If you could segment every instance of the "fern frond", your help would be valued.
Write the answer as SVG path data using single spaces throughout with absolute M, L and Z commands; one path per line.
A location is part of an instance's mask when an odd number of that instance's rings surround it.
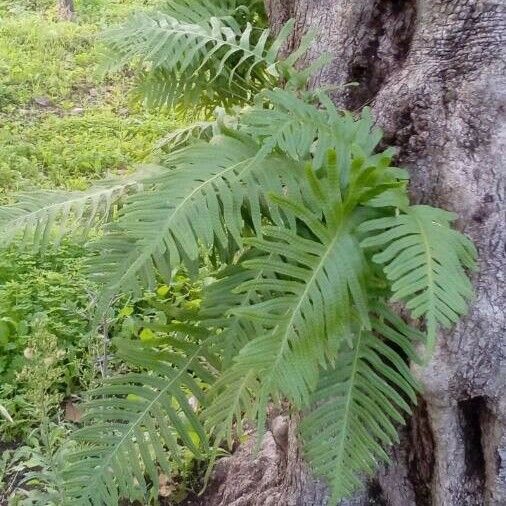
M 178 18 L 162 13 L 138 13 L 122 26 L 108 32 L 106 42 L 114 55 L 115 65 L 120 67 L 130 61 L 140 61 L 147 71 L 144 77 L 144 89 L 156 103 L 174 107 L 179 103 L 187 105 L 204 103 L 208 112 L 214 106 L 228 106 L 232 103 L 242 104 L 250 100 L 251 94 L 275 83 L 278 73 L 276 66 L 280 63 L 277 53 L 290 31 L 291 25 L 282 31 L 274 41 L 269 40 L 269 30 L 255 31 L 249 22 L 241 27 L 232 16 L 204 17 L 205 12 L 193 15 L 191 23 L 185 7 L 180 5 L 176 10 L 173 6 L 171 13 L 182 16 Z
M 358 218 L 348 214 L 347 205 L 349 197 L 343 201 L 338 191 L 334 191 L 328 180 L 318 182 L 311 168 L 308 168 L 308 183 L 313 193 L 315 211 L 295 199 L 271 195 L 271 199 L 287 216 L 291 215 L 299 226 L 291 230 L 282 225 L 262 227 L 262 238 L 251 238 L 245 242 L 262 256 L 242 262 L 244 266 L 262 274 L 241 284 L 236 291 L 248 294 L 252 289 L 261 300 L 232 309 L 232 313 L 238 317 L 254 322 L 260 326 L 237 356 L 231 369 L 223 375 L 224 390 L 216 400 L 223 405 L 222 398 L 231 398 L 242 385 L 242 378 L 253 376 L 261 387 L 256 396 L 254 412 L 258 414 L 260 431 L 262 427 L 269 399 L 284 396 L 301 408 L 305 405 L 318 380 L 319 368 L 333 359 L 343 340 L 350 337 L 349 325 L 352 308 L 357 308 L 357 313 L 364 327 L 370 329 L 368 304 L 365 287 L 366 264 L 352 231 Z M 224 411 L 229 420 L 235 412 Z M 327 168 L 330 174 L 333 156 Z M 323 210 L 324 222 L 320 219 Z M 321 191 L 326 186 L 329 191 Z
M 207 121 L 196 121 L 186 126 L 178 128 L 170 132 L 164 137 L 158 141 L 156 147 L 166 153 L 170 153 L 188 145 L 192 143 L 196 143 L 200 140 L 208 142 L 215 136 L 236 130 L 238 125 L 238 117 L 234 114 L 228 114 L 222 109 L 216 109 L 214 112 L 214 119 Z
M 351 114 L 340 111 L 328 100 L 323 101 L 322 108 L 316 107 L 314 103 L 299 97 L 292 92 L 280 89 L 274 89 L 261 94 L 258 100 L 263 100 L 271 106 L 267 108 L 258 107 L 246 110 L 241 119 L 241 128 L 264 146 L 264 150 L 277 149 L 297 160 L 311 160 L 312 165 L 317 169 L 324 165 L 328 150 L 335 150 L 343 161 L 348 161 L 353 144 L 360 149 L 364 157 L 370 156 L 381 138 L 381 131 L 374 127 L 369 109 L 365 108 L 360 118 L 356 121 Z M 350 167 L 343 167 L 342 176 L 344 179 Z M 325 95 L 319 94 L 320 100 Z
M 111 234 L 107 234 L 93 246 L 100 254 L 92 260 L 91 268 L 112 293 L 137 286 L 154 286 L 156 272 L 170 280 L 172 270 L 183 262 L 190 266 L 197 260 L 203 247 L 218 245 L 227 251 L 231 237 L 238 245 L 242 244 L 242 231 L 244 224 L 241 210 L 244 204 L 248 209 L 248 216 L 254 228 L 259 229 L 262 216 L 261 204 L 267 189 L 278 193 L 284 190 L 297 194 L 300 190 L 297 183 L 297 165 L 279 156 L 257 159 L 258 146 L 248 141 L 226 136 L 218 136 L 210 143 L 199 143 L 172 154 L 169 161 L 176 168 L 167 171 L 159 177 L 153 191 L 132 196 L 121 210 L 119 219 L 111 229 Z M 128 266 L 124 262 L 126 251 L 134 257 Z M 125 237 L 121 241 L 121 230 Z
M 67 456 L 68 464 L 64 473 L 66 494 L 69 504 L 90 504 L 98 506 L 105 504 L 118 504 L 120 498 L 125 497 L 142 501 L 146 496 L 148 485 L 147 476 L 157 495 L 159 469 L 170 475 L 172 463 L 181 461 L 182 445 L 199 457 L 208 447 L 207 438 L 198 414 L 190 404 L 189 397 L 193 396 L 201 405 L 205 406 L 204 385 L 214 381 L 217 372 L 213 365 L 216 361 L 209 349 L 214 336 L 187 325 L 180 327 L 177 335 L 154 343 L 143 343 L 124 340 L 117 342 L 120 356 L 130 364 L 148 372 L 134 372 L 106 380 L 103 386 L 91 392 L 91 399 L 85 406 L 84 427 L 74 433 L 73 438 L 80 443 L 78 450 Z M 187 332 L 194 338 L 190 340 L 177 336 Z
M 380 251 L 373 256 L 373 261 L 383 265 L 385 274 L 390 282 L 394 300 L 404 301 L 414 318 L 425 317 L 427 331 L 427 345 L 429 354 L 435 343 L 438 325 L 448 328 L 467 312 L 467 302 L 472 296 L 473 290 L 464 268 L 474 269 L 476 252 L 472 243 L 467 237 L 450 227 L 450 223 L 456 218 L 454 214 L 428 206 L 419 205 L 405 208 L 403 213 L 393 217 L 379 218 L 362 224 L 360 230 L 367 233 L 380 232 L 363 240 L 361 245 L 365 248 L 374 248 Z
M 322 372 L 318 386 L 311 398 L 311 407 L 304 418 L 301 428 L 306 458 L 317 473 L 327 479 L 332 492 L 332 503 L 352 494 L 361 484 L 364 472 L 371 474 L 375 471 L 379 462 L 389 460 L 385 448 L 398 439 L 395 423 L 404 423 L 405 416 L 410 413 L 409 403 L 416 403 L 416 393 L 419 387 L 410 372 L 402 354 L 414 358 L 413 341 L 418 335 L 413 335 L 404 323 L 398 329 L 395 324 L 397 318 L 386 307 L 381 306 L 382 316 L 371 317 L 372 330 L 359 329 L 351 349 L 348 343 L 343 344 L 336 359 L 334 366 Z
M 199 121 L 203 117 L 210 117 L 219 107 L 231 111 L 237 104 L 241 104 L 248 100 L 250 91 L 242 86 L 236 87 L 234 83 L 230 84 L 226 76 L 219 76 L 211 83 L 201 83 L 197 78 L 177 77 L 162 68 L 140 73 L 137 85 L 134 89 L 134 94 L 139 100 L 144 102 L 148 108 L 158 109 L 167 107 L 172 109 L 182 119 L 189 122 Z M 200 78 L 207 78 L 205 72 Z
M 245 262 L 246 266 L 265 269 L 270 268 L 274 275 L 254 282 L 255 290 L 264 296 L 262 302 L 234 311 L 240 316 L 263 322 L 265 331 L 245 346 L 239 354 L 234 367 L 245 371 L 251 369 L 256 370 L 262 388 L 259 394 L 259 415 L 263 416 L 270 397 L 285 396 L 300 407 L 305 405 L 318 377 L 318 366 L 325 364 L 328 357 L 333 355 L 338 344 L 348 333 L 346 328 L 352 300 L 358 307 L 364 308 L 362 315 L 367 326 L 367 314 L 363 278 L 366 268 L 360 255 L 349 255 L 358 245 L 346 230 L 332 230 L 315 240 L 304 239 L 296 234 L 281 228 L 264 228 L 264 239 L 251 239 L 250 245 L 269 254 L 284 257 L 280 262 L 267 259 Z M 245 290 L 253 287 L 252 283 L 244 283 L 240 289 Z
M 245 269 L 239 262 L 226 267 L 217 273 L 217 279 L 204 289 L 202 306 L 199 312 L 199 322 L 207 328 L 221 329 L 219 347 L 225 369 L 230 366 L 232 360 L 247 343 L 254 336 L 260 332 L 262 327 L 256 322 L 237 317 L 232 313 L 235 309 L 248 306 L 256 302 L 260 302 L 261 298 L 254 287 L 256 281 L 262 278 L 265 273 L 262 269 L 255 271 L 251 269 Z M 254 286 L 249 290 L 237 292 L 238 287 L 249 281 Z M 245 254 L 242 259 L 251 257 L 251 254 Z
M 190 143 L 195 141 L 202 140 L 209 141 L 212 137 L 214 128 L 216 124 L 214 121 L 198 121 L 187 126 L 175 129 L 169 133 L 157 142 L 156 148 L 165 150 L 169 152 L 174 151 L 185 146 Z
M 227 371 L 232 366 L 232 361 L 246 344 L 264 331 L 262 322 L 247 319 L 234 314 L 234 310 L 247 307 L 262 300 L 254 285 L 272 270 L 269 266 L 255 270 L 243 268 L 239 259 L 237 265 L 232 265 L 219 272 L 217 280 L 204 290 L 204 300 L 200 313 L 200 319 L 206 328 L 222 329 L 219 335 L 219 352 L 223 360 L 223 370 Z M 239 369 L 231 373 L 223 374 L 212 387 L 210 391 L 210 404 L 205 413 L 206 426 L 218 444 L 225 438 L 231 448 L 233 435 L 241 436 L 243 419 L 256 418 L 254 395 L 260 388 L 253 369 L 245 373 Z M 245 283 L 252 284 L 249 290 L 237 290 Z M 253 257 L 249 251 L 242 260 Z
M 114 180 L 107 182 L 83 192 L 45 191 L 41 190 L 36 192 L 17 194 L 15 204 L 0 206 L 0 241 L 1 247 L 6 247 L 14 241 L 21 238 L 24 243 L 29 244 L 38 249 L 42 249 L 46 247 L 49 241 L 56 242 L 64 235 L 79 227 L 80 234 L 85 234 L 94 226 L 106 221 L 122 199 L 129 194 L 139 191 L 143 186 L 143 181 L 153 176 L 153 171 L 145 170 L 121 180 Z

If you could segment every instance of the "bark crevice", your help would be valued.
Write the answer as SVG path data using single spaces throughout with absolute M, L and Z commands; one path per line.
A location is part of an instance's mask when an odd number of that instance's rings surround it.
M 483 495 L 485 479 L 485 465 L 484 454 L 482 444 L 482 420 L 484 411 L 486 408 L 486 403 L 484 397 L 475 397 L 461 401 L 458 405 L 461 414 L 464 439 L 465 455 L 465 469 L 468 480 L 476 483 L 476 488 L 479 489 L 480 495 Z
M 416 14 L 416 2 L 412 0 L 376 0 L 365 23 L 365 30 L 367 37 L 362 39 L 358 44 L 347 70 L 347 80 L 358 84 L 357 88 L 347 91 L 346 107 L 351 110 L 357 110 L 371 102 L 387 80 L 395 70 L 401 68 L 409 53 L 412 38 L 414 33 Z
M 413 487 L 416 506 L 424 506 L 432 503 L 432 496 L 431 485 L 433 477 L 435 460 L 434 455 L 434 440 L 427 410 L 427 405 L 424 399 L 420 398 L 411 418 L 408 421 L 406 432 L 409 434 L 409 450 L 407 463 L 409 480 Z

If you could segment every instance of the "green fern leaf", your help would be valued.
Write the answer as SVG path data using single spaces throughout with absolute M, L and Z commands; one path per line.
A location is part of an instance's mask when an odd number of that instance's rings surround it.
M 254 335 L 260 332 L 261 326 L 252 321 L 236 317 L 233 313 L 235 309 L 248 306 L 261 300 L 255 288 L 238 293 L 237 288 L 247 282 L 251 282 L 253 286 L 257 280 L 261 279 L 264 274 L 262 269 L 255 271 L 233 263 L 219 272 L 215 281 L 205 288 L 203 295 L 203 302 L 199 312 L 199 322 L 207 328 L 220 329 L 220 355 L 222 356 L 224 368 L 228 368 L 232 360 Z M 251 254 L 243 255 L 242 260 L 251 257 Z
M 175 168 L 167 171 L 158 178 L 153 191 L 136 195 L 130 198 L 122 210 L 119 219 L 107 234 L 93 246 L 99 253 L 90 264 L 99 281 L 106 285 L 108 293 L 112 294 L 124 289 L 154 286 L 157 271 L 170 280 L 172 270 L 184 262 L 190 265 L 198 259 L 202 246 L 210 247 L 218 243 L 224 249 L 228 248 L 230 236 L 238 245 L 242 244 L 243 219 L 241 213 L 242 206 L 247 205 L 249 218 L 255 228 L 259 229 L 262 216 L 263 192 L 270 190 L 276 192 L 289 191 L 301 193 L 296 179 L 297 165 L 279 156 L 266 158 L 262 160 L 257 159 L 258 146 L 248 141 L 220 135 L 209 144 L 203 143 L 193 145 L 171 155 L 170 162 Z M 124 260 L 127 256 L 133 260 L 127 265 Z
M 144 170 L 121 180 L 104 181 L 102 184 L 84 192 L 42 191 L 18 194 L 15 203 L 0 207 L 0 242 L 3 248 L 21 238 L 25 244 L 29 244 L 36 249 L 44 249 L 50 240 L 55 244 L 65 235 L 79 227 L 79 232 L 84 235 L 93 227 L 107 221 L 120 201 L 129 194 L 134 193 L 142 189 L 144 181 L 153 176 L 154 168 L 148 170 Z
M 385 307 L 380 305 L 381 316 L 372 318 L 372 331 L 363 329 L 358 332 L 351 349 L 347 343 L 343 344 L 333 367 L 322 372 L 318 386 L 311 398 L 312 406 L 304 418 L 301 428 L 306 458 L 317 473 L 327 479 L 332 493 L 332 503 L 352 494 L 361 485 L 363 472 L 373 474 L 379 462 L 389 460 L 385 448 L 398 439 L 395 423 L 404 423 L 404 416 L 410 413 L 409 403 L 416 403 L 416 393 L 419 387 L 413 378 L 399 350 L 409 357 L 415 357 L 413 342 L 420 335 L 413 333 L 403 322 L 398 329 L 395 324 L 398 318 Z
M 360 149 L 364 157 L 370 156 L 381 138 L 381 130 L 374 128 L 369 109 L 365 109 L 357 122 L 351 114 L 341 112 L 329 101 L 324 101 L 324 108 L 319 108 L 309 101 L 298 97 L 292 92 L 279 89 L 274 89 L 263 93 L 258 97 L 258 101 L 265 100 L 271 107 L 267 109 L 258 107 L 246 111 L 241 119 L 241 128 L 264 146 L 265 151 L 276 148 L 296 160 L 311 160 L 311 164 L 317 169 L 324 166 L 328 150 L 335 150 L 339 155 L 342 166 L 341 174 L 344 182 L 347 174 L 350 169 L 348 164 L 353 146 Z
M 171 152 L 183 147 L 192 142 L 199 140 L 209 141 L 212 137 L 217 123 L 213 121 L 198 121 L 187 126 L 175 129 L 158 141 L 156 146 L 158 149 L 162 149 L 168 152 Z
M 243 1 L 237 0 L 167 0 L 161 7 L 164 13 L 186 23 L 197 23 L 202 21 L 206 21 L 213 17 L 226 20 L 231 24 L 235 22 L 237 17 L 251 17 L 254 13 L 259 14 L 263 11 L 263 6 L 260 0 Z
M 264 331 L 262 322 L 242 318 L 233 311 L 261 301 L 261 297 L 257 292 L 255 285 L 271 269 L 269 265 L 265 271 L 262 267 L 258 270 L 246 269 L 240 265 L 232 265 L 222 270 L 216 282 L 212 283 L 204 292 L 204 302 L 199 315 L 203 325 L 209 328 L 221 329 L 219 344 L 220 355 L 223 359 L 223 370 L 227 371 L 232 366 L 232 361 L 251 339 Z M 253 400 L 254 393 L 260 389 L 253 369 L 243 374 L 242 369 L 221 376 L 213 386 L 210 392 L 210 405 L 205 413 L 206 426 L 217 442 L 227 439 L 228 445 L 232 448 L 232 439 L 234 434 L 239 437 L 242 432 L 243 413 L 247 413 L 246 418 L 252 419 L 256 418 L 255 404 Z M 251 283 L 252 289 L 239 291 L 237 289 L 247 283 Z M 246 254 L 245 258 L 251 257 L 251 254 Z
M 173 107 L 180 103 L 190 106 L 204 103 L 207 111 L 217 106 L 229 107 L 233 103 L 247 103 L 253 94 L 268 86 L 272 86 L 277 78 L 276 66 L 280 64 L 277 53 L 290 31 L 290 25 L 271 42 L 268 30 L 256 32 L 248 21 L 243 27 L 231 15 L 204 17 L 208 9 L 214 10 L 221 7 L 203 5 L 201 11 L 192 14 L 184 5 L 180 4 L 168 10 L 179 18 L 162 13 L 138 13 L 125 24 L 107 33 L 106 41 L 113 54 L 111 68 L 118 68 L 131 61 L 140 61 L 148 69 L 142 79 L 144 88 L 153 103 Z
M 260 324 L 261 328 L 239 353 L 232 368 L 224 375 L 223 384 L 227 386 L 221 396 L 229 397 L 241 387 L 236 384 L 246 377 L 250 377 L 252 371 L 261 388 L 256 394 L 257 404 L 253 411 L 258 414 L 261 431 L 269 398 L 284 396 L 300 407 L 305 405 L 318 380 L 318 369 L 334 357 L 342 342 L 349 334 L 349 324 L 352 305 L 356 307 L 364 327 L 370 328 L 364 278 L 367 268 L 363 257 L 359 253 L 358 243 L 351 233 L 356 219 L 345 215 L 346 202 L 339 202 L 338 192 L 323 192 L 319 183 L 315 179 L 309 184 L 325 216 L 325 225 L 321 220 L 321 210 L 316 212 L 292 199 L 271 195 L 271 199 L 287 216 L 291 215 L 312 232 L 313 237 L 305 238 L 295 229 L 287 229 L 284 225 L 262 227 L 263 238 L 251 238 L 246 243 L 264 256 L 244 261 L 242 265 L 262 274 L 241 284 L 236 291 L 248 294 L 252 289 L 261 297 L 259 302 L 241 306 L 231 311 L 238 317 Z M 309 168 L 308 178 L 315 177 Z
M 189 396 L 193 395 L 198 402 L 205 406 L 204 384 L 214 381 L 217 370 L 211 365 L 216 361 L 209 349 L 215 336 L 207 334 L 195 327 L 181 326 L 177 330 L 194 335 L 194 342 L 175 337 L 157 341 L 155 350 L 151 344 L 123 340 L 117 342 L 121 357 L 134 366 L 149 370 L 149 372 L 134 372 L 106 380 L 103 386 L 91 392 L 91 399 L 85 406 L 84 427 L 74 433 L 73 438 L 81 443 L 79 449 L 67 456 L 69 463 L 64 473 L 66 494 L 70 504 L 90 504 L 98 506 L 105 504 L 118 504 L 120 498 L 126 497 L 143 501 L 148 487 L 146 474 L 156 490 L 158 485 L 158 468 L 170 475 L 173 462 L 181 462 L 181 443 L 198 457 L 208 448 L 206 435 L 198 415 L 190 404 Z
M 438 325 L 448 328 L 467 312 L 467 302 L 472 296 L 472 286 L 463 268 L 475 268 L 476 251 L 472 243 L 468 238 L 451 228 L 450 224 L 455 218 L 454 214 L 428 206 L 419 205 L 406 208 L 403 213 L 393 217 L 379 218 L 362 224 L 360 230 L 367 233 L 380 231 L 380 233 L 366 238 L 361 242 L 364 249 L 369 247 L 381 250 L 372 257 L 374 261 L 384 266 L 384 271 L 391 284 L 394 300 L 404 301 L 414 318 L 425 317 L 427 329 L 427 345 L 429 354 L 435 343 Z

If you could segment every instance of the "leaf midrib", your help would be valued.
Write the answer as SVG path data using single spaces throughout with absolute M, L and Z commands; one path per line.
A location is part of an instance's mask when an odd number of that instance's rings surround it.
M 427 341 L 429 349 L 432 347 L 435 341 L 436 324 L 435 315 L 435 300 L 434 286 L 435 284 L 433 272 L 433 261 L 430 242 L 422 222 L 419 218 L 416 213 L 412 211 L 411 214 L 415 220 L 419 228 L 426 259 L 427 275 L 427 287 L 426 291 L 428 300 L 428 306 L 425 315 L 427 322 Z
M 336 468 L 335 476 L 338 476 L 341 480 L 341 471 L 344 465 L 344 453 L 345 443 L 348 432 L 348 427 L 350 420 L 350 413 L 353 396 L 352 395 L 355 385 L 355 379 L 357 372 L 358 359 L 360 354 L 360 349 L 363 330 L 361 329 L 358 334 L 353 362 L 349 382 L 349 386 L 347 394 L 343 418 L 344 421 L 339 440 L 337 463 Z M 338 492 L 334 491 L 334 495 Z
M 272 367 L 272 373 L 269 375 L 272 379 L 272 375 L 276 370 L 278 365 L 283 357 L 286 347 L 290 341 L 289 336 L 295 317 L 301 306 L 303 301 L 307 295 L 311 286 L 312 286 L 315 281 L 317 276 L 324 264 L 328 256 L 338 241 L 341 237 L 341 229 L 337 229 L 335 235 L 314 271 L 309 280 L 306 284 L 296 305 L 291 312 L 291 316 L 286 325 L 280 348 Z
M 6 230 L 15 230 L 20 227 L 33 221 L 49 215 L 52 209 L 57 209 L 66 205 L 74 205 L 82 200 L 84 206 L 87 200 L 93 201 L 96 197 L 100 197 L 102 195 L 113 194 L 118 190 L 122 190 L 136 184 L 134 183 L 130 182 L 124 185 L 117 185 L 111 188 L 100 189 L 92 193 L 82 194 L 65 200 L 61 202 L 51 204 L 43 207 L 35 211 L 30 212 L 30 211 L 7 223 Z

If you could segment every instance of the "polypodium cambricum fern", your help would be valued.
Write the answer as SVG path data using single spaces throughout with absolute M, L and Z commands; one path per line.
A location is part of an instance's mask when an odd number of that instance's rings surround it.
M 331 486 L 334 502 L 344 495 L 351 495 L 361 484 L 361 474 L 374 472 L 378 461 L 389 461 L 384 447 L 398 440 L 395 423 L 403 423 L 405 414 L 410 414 L 409 402 L 415 403 L 418 386 L 405 362 L 403 354 L 417 360 L 413 348 L 413 330 L 395 318 L 386 307 L 380 305 L 378 314 L 374 314 L 374 305 L 371 306 L 371 330 L 358 328 L 351 347 L 346 341 L 340 348 L 336 362 L 320 374 L 318 385 L 311 395 L 311 407 L 304 419 L 301 428 L 306 455 L 316 472 L 326 477 Z
M 54 242 L 59 238 L 78 229 L 80 233 L 84 234 L 101 223 L 106 223 L 113 214 L 115 209 L 127 195 L 134 193 L 142 189 L 144 182 L 153 176 L 156 169 L 146 167 L 127 177 L 105 181 L 84 192 L 46 191 L 20 193 L 15 196 L 16 200 L 14 204 L 0 207 L 0 239 L 2 247 L 6 247 L 21 236 L 24 242 L 43 250 L 49 242 Z
M 257 419 L 261 435 L 268 403 L 286 399 L 305 414 L 300 432 L 306 457 L 316 472 L 327 479 L 335 500 L 354 492 L 364 472 L 371 472 L 386 455 L 385 448 L 395 440 L 396 426 L 409 410 L 418 386 L 409 373 L 408 360 L 417 360 L 413 345 L 421 341 L 432 347 L 439 325 L 449 325 L 465 312 L 472 291 L 464 270 L 474 267 L 475 250 L 468 239 L 450 228 L 452 214 L 427 206 L 409 206 L 406 171 L 391 166 L 393 151 L 378 152 L 379 133 L 366 109 L 359 117 L 338 111 L 325 94 L 272 89 L 252 97 L 256 84 L 238 101 L 251 103 L 231 121 L 202 122 L 197 128 L 182 131 L 170 140 L 176 147 L 143 183 L 143 190 L 124 199 L 117 213 L 108 212 L 117 200 L 115 191 L 93 199 L 89 194 L 58 195 L 48 203 L 46 193 L 0 209 L 0 235 L 10 241 L 19 236 L 39 244 L 53 240 L 53 229 L 68 225 L 95 226 L 108 217 L 111 222 L 91 248 L 90 268 L 103 286 L 102 303 L 118 293 L 152 288 L 160 277 L 170 282 L 173 272 L 183 265 L 191 270 L 211 255 L 218 269 L 215 282 L 205 289 L 200 314 L 167 325 L 172 334 L 151 343 L 123 342 L 118 349 L 136 371 L 111 379 L 90 397 L 84 428 L 75 434 L 80 447 L 69 456 L 65 475 L 68 504 L 117 505 L 119 497 L 142 498 L 149 484 L 157 485 L 157 465 L 168 472 L 183 445 L 199 456 L 236 437 L 245 418 Z M 254 34 L 237 12 L 243 2 L 203 2 L 199 11 L 194 0 L 171 1 L 172 11 L 154 18 L 145 17 L 115 43 L 126 57 L 150 58 L 178 80 L 206 67 L 205 77 L 196 86 L 213 86 L 224 74 L 234 86 L 250 75 L 260 86 L 271 86 L 270 77 L 284 68 L 277 59 L 277 47 L 286 35 L 270 43 L 261 32 Z M 391 297 L 402 302 L 427 330 L 423 333 L 411 328 L 387 308 Z M 231 10 L 206 19 L 209 10 L 233 6 Z M 183 41 L 172 37 L 182 26 L 189 28 Z M 189 394 L 200 400 L 197 410 L 189 404 Z M 290 67 L 298 56 L 296 51 L 287 61 Z M 224 98 L 232 88 L 224 86 Z
M 374 247 L 380 250 L 373 258 L 374 261 L 385 265 L 384 270 L 387 277 L 392 284 L 393 299 L 403 301 L 411 311 L 414 318 L 425 316 L 429 351 L 434 348 L 438 323 L 449 329 L 467 310 L 466 300 L 472 296 L 472 286 L 462 267 L 473 268 L 476 253 L 472 241 L 449 227 L 449 223 L 457 218 L 455 214 L 428 206 L 413 206 L 404 208 L 405 214 L 395 217 L 374 219 L 361 225 L 361 231 L 381 233 L 367 238 L 362 243 L 362 247 Z
M 294 153 L 295 159 L 257 133 L 251 135 L 250 114 L 244 114 L 235 130 L 222 126 L 209 142 L 197 142 L 170 154 L 167 159 L 167 170 L 161 171 L 152 181 L 151 189 L 127 200 L 117 220 L 106 235 L 95 246 L 100 253 L 93 261 L 92 269 L 98 280 L 104 282 L 108 293 L 112 294 L 125 289 L 137 291 L 144 286 L 154 286 L 156 270 L 168 280 L 173 269 L 183 262 L 189 267 L 197 261 L 201 245 L 213 246 L 226 253 L 231 240 L 235 248 L 242 245 L 242 232 L 245 224 L 258 232 L 263 216 L 281 224 L 283 212 L 264 196 L 268 193 L 288 193 L 294 196 L 306 193 L 307 184 L 301 184 L 303 171 L 303 158 L 313 157 L 309 151 Z M 350 116 L 342 116 L 339 126 L 337 111 L 321 110 L 281 90 L 276 90 L 268 96 L 284 98 L 277 111 L 289 120 L 293 109 L 311 108 L 316 136 L 331 115 L 336 115 L 334 137 L 325 135 L 325 143 L 319 149 L 336 149 L 343 144 L 347 145 L 342 154 L 342 169 L 339 177 L 346 183 L 351 157 L 349 144 L 370 157 L 379 139 L 376 130 L 371 142 L 371 120 L 366 112 L 358 121 L 353 121 Z M 301 128 L 293 130 L 293 144 L 300 138 Z M 397 175 L 404 178 L 405 172 L 395 169 Z M 342 138 L 343 128 L 347 137 Z M 257 111 L 264 110 L 261 104 Z M 270 127 L 266 131 L 266 135 L 271 132 Z M 279 107 L 276 101 L 272 107 Z
M 280 90 L 284 105 L 270 104 L 278 113 L 292 118 L 290 103 L 311 113 L 304 121 L 313 123 L 314 143 L 300 142 L 303 126 L 286 130 L 282 142 L 271 142 L 273 132 L 268 123 L 264 133 L 259 130 L 261 107 L 242 115 L 235 129 L 224 128 L 208 142 L 199 140 L 168 156 L 165 170 L 159 169 L 146 190 L 128 198 L 112 228 L 94 246 L 101 251 L 91 264 L 110 291 L 148 288 L 160 274 L 170 280 L 171 272 L 182 263 L 196 263 L 204 251 L 215 250 L 217 258 L 230 265 L 207 290 L 200 316 L 187 322 L 188 328 L 199 329 L 185 337 L 191 348 L 211 339 L 215 365 L 199 354 L 198 367 L 169 345 L 168 353 L 141 352 L 150 357 L 142 361 L 143 375 L 113 378 L 90 405 L 89 426 L 76 435 L 85 445 L 69 461 L 67 491 L 74 504 L 114 504 L 117 495 L 132 495 L 131 471 L 141 490 L 147 484 L 139 479 L 146 472 L 154 482 L 153 462 L 176 444 L 189 444 L 187 426 L 177 420 L 189 418 L 184 396 L 193 391 L 203 370 L 209 372 L 204 381 L 212 387 L 201 391 L 203 409 L 190 417 L 200 432 L 198 454 L 208 444 L 204 426 L 215 445 L 225 438 L 231 441 L 245 413 L 263 423 L 268 403 L 284 397 L 303 410 L 316 403 L 302 429 L 308 461 L 328 479 L 336 498 L 350 493 L 359 482 L 361 473 L 370 469 L 386 454 L 380 449 L 395 439 L 392 428 L 413 399 L 415 388 L 404 359 L 413 357 L 413 344 L 422 337 L 384 309 L 389 294 L 407 302 L 407 308 L 427 322 L 429 345 L 438 323 L 447 324 L 465 312 L 464 299 L 470 295 L 463 268 L 473 266 L 474 249 L 467 239 L 449 227 L 450 214 L 428 207 L 408 206 L 405 172 L 390 165 L 392 152 L 375 153 L 378 136 L 367 113 L 357 120 L 326 107 L 321 108 Z M 137 453 L 142 457 L 142 467 L 123 471 L 126 456 Z M 322 129 L 331 114 L 337 127 L 333 130 Z M 323 163 L 319 153 L 320 145 L 328 148 Z M 135 352 L 128 356 L 139 367 Z
M 238 2 L 231 0 L 216 2 L 199 2 L 191 0 L 186 2 L 169 2 L 164 11 L 137 13 L 124 24 L 108 32 L 105 37 L 110 53 L 110 66 L 114 69 L 130 62 L 140 62 L 142 66 L 140 92 L 150 105 L 175 107 L 179 112 L 186 115 L 195 109 L 211 114 L 218 105 L 230 109 L 234 104 L 243 105 L 251 101 L 253 96 L 261 90 L 274 86 L 281 76 L 288 78 L 295 73 L 293 66 L 307 48 L 309 38 L 305 39 L 299 48 L 282 61 L 277 54 L 292 30 L 293 22 L 288 23 L 275 38 L 271 39 L 269 30 L 252 26 L 248 19 L 259 18 L 258 2 Z

